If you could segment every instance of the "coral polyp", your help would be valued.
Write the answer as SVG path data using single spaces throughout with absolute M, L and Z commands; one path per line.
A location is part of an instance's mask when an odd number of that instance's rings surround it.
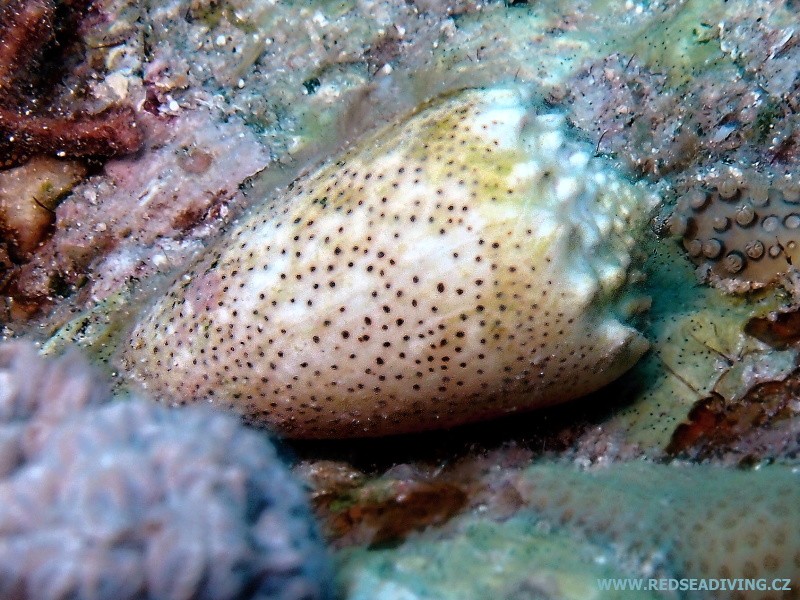
M 767 182 L 735 170 L 720 174 L 708 185 L 697 185 L 680 199 L 670 219 L 670 229 L 673 234 L 681 237 L 683 246 L 689 256 L 699 267 L 703 276 L 731 291 L 744 291 L 763 287 L 777 281 L 794 266 L 800 264 L 800 185 L 784 182 L 771 185 Z
M 123 357 L 136 380 L 152 394 L 183 402 L 209 399 L 239 410 L 252 422 L 272 424 L 291 437 L 323 437 L 377 435 L 443 427 L 570 400 L 604 386 L 632 366 L 648 347 L 643 337 L 622 321 L 632 250 L 650 204 L 649 197 L 602 162 L 591 158 L 592 147 L 570 139 L 560 115 L 537 114 L 534 103 L 515 87 L 471 90 L 447 96 L 367 138 L 343 157 L 294 182 L 286 194 L 258 207 L 168 291 L 139 321 Z

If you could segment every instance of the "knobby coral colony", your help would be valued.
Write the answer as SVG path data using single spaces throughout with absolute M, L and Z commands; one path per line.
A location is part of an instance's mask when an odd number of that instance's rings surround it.
M 651 205 L 648 196 L 619 176 L 606 162 L 591 158 L 593 148 L 569 138 L 559 115 L 539 114 L 521 89 L 501 87 L 466 91 L 446 97 L 368 138 L 342 158 L 295 182 L 285 196 L 261 205 L 171 287 L 167 295 L 142 317 L 122 357 L 127 369 L 153 395 L 185 402 L 212 399 L 243 412 L 251 422 L 272 424 L 286 434 L 299 437 L 368 436 L 442 427 L 569 400 L 604 386 L 632 366 L 648 347 L 641 335 L 620 320 L 638 302 L 625 303 L 632 249 Z
M 133 109 L 126 106 L 113 106 L 96 115 L 65 114 L 62 110 L 41 111 L 35 89 L 43 83 L 31 81 L 31 74 L 58 45 L 60 38 L 64 39 L 77 26 L 80 16 L 88 9 L 90 2 L 86 0 L 64 0 L 58 4 L 53 0 L 4 0 L 0 7 L 0 167 L 6 167 L 23 162 L 32 155 L 43 154 L 71 157 L 110 157 L 136 151 L 142 143 L 142 133 L 136 126 Z
M 18 341 L 0 345 L 0 597 L 24 600 L 55 600 L 67 598 L 110 600 L 157 598 L 224 600 L 323 599 L 329 597 L 329 564 L 300 484 L 294 480 L 265 436 L 247 429 L 231 416 L 201 408 L 177 412 L 141 399 L 112 399 L 103 385 L 75 352 L 57 359 L 41 359 L 32 345 Z

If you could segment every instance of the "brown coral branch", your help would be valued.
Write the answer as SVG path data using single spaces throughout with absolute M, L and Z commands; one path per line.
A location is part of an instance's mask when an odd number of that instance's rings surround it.
M 14 84 L 20 73 L 30 65 L 40 54 L 45 45 L 51 42 L 53 35 L 54 5 L 52 0 L 4 0 L 0 8 L 0 95 L 7 96 L 14 94 Z
M 69 118 L 22 114 L 0 107 L 0 167 L 15 164 L 34 154 L 54 154 L 58 156 L 83 157 L 110 157 L 132 153 L 139 149 L 143 139 L 141 130 L 137 127 L 134 111 L 129 106 L 111 107 L 101 114 Z
M 16 165 L 34 155 L 41 154 L 80 158 L 86 157 L 107 158 L 133 152 L 139 149 L 143 140 L 141 130 L 137 128 L 134 112 L 130 107 L 118 106 L 96 115 L 65 116 L 52 114 L 43 114 L 20 108 L 26 99 L 22 97 L 20 81 L 26 76 L 32 75 L 37 62 L 54 44 L 63 43 L 74 31 L 80 18 L 89 7 L 90 0 L 64 0 L 58 4 L 53 0 L 0 0 L 0 168 Z

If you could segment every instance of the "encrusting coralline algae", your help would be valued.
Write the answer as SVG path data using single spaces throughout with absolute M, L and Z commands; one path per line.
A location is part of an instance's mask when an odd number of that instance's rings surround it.
M 42 360 L 30 344 L 14 342 L 0 345 L 0 597 L 22 600 L 105 599 L 264 599 L 306 600 L 328 598 L 329 565 L 301 488 L 278 459 L 274 448 L 262 434 L 246 430 L 231 416 L 198 409 L 175 411 L 141 399 L 109 401 L 109 394 L 75 353 L 56 360 Z
M 620 321 L 642 303 L 623 301 L 631 273 L 632 251 L 653 200 L 602 162 L 591 158 L 591 148 L 568 137 L 559 115 L 537 113 L 527 95 L 514 87 L 462 91 L 431 103 L 410 117 L 367 138 L 345 156 L 294 182 L 285 196 L 255 209 L 171 287 L 165 297 L 142 316 L 123 355 L 127 368 L 147 392 L 183 403 L 209 399 L 242 412 L 250 422 L 272 424 L 285 434 L 298 437 L 332 437 L 387 434 L 442 427 L 569 400 L 599 388 L 629 369 L 648 347 L 643 337 Z

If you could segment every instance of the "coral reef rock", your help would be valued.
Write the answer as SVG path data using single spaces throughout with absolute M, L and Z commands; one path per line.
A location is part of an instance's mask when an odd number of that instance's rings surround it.
M 603 386 L 631 367 L 648 347 L 643 337 L 620 319 L 643 304 L 628 294 L 633 250 L 653 199 L 625 180 L 605 162 L 591 159 L 592 147 L 569 138 L 560 115 L 536 113 L 534 102 L 519 88 L 473 89 L 447 96 L 367 138 L 342 157 L 295 181 L 285 195 L 256 208 L 169 289 L 167 294 L 143 315 L 121 357 L 126 368 L 147 391 L 181 402 L 210 399 L 243 412 L 251 422 L 275 424 L 285 435 L 300 437 L 367 436 L 443 427 L 570 400 Z
M 13 254 L 24 259 L 28 257 L 45 239 L 55 221 L 55 208 L 60 200 L 86 175 L 86 169 L 80 163 L 73 161 L 64 161 L 46 157 L 35 157 L 20 167 L 0 171 L 0 230 L 4 235 L 3 244 L 9 246 Z
M 29 261 L 20 267 L 9 292 L 18 304 L 46 305 L 62 294 L 70 294 L 79 289 L 94 300 L 104 299 L 116 292 L 131 278 L 144 278 L 162 269 L 166 270 L 202 246 L 196 241 L 219 228 L 242 201 L 238 185 L 269 162 L 269 157 L 238 118 L 233 117 L 224 123 L 213 118 L 206 110 L 186 111 L 166 124 L 147 117 L 141 121 L 149 133 L 145 151 L 140 155 L 116 160 L 106 165 L 103 175 L 91 178 L 77 188 L 57 209 L 56 230 Z
M 232 416 L 199 409 L 178 412 L 143 400 L 107 402 L 109 395 L 75 354 L 45 362 L 28 343 L 12 342 L 0 347 L 0 597 L 43 600 L 64 598 L 117 600 L 154 598 L 193 599 L 310 599 L 328 597 L 328 564 L 301 487 L 293 480 L 264 436 L 244 429 Z

